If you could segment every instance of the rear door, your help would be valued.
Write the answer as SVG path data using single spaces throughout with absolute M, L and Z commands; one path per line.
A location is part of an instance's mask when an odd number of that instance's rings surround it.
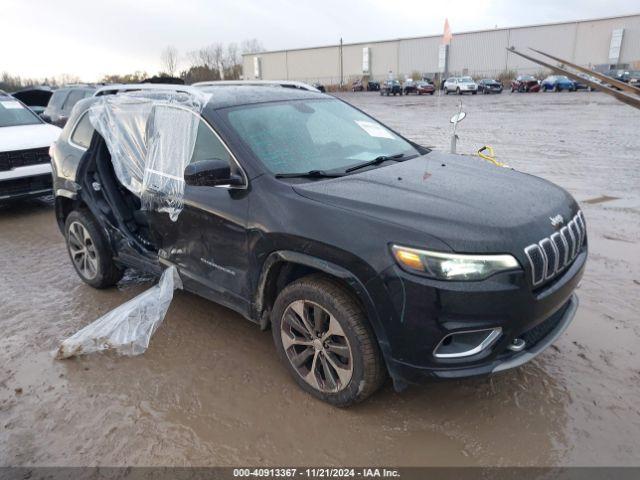
M 186 185 L 184 191 L 184 205 L 175 222 L 170 219 L 168 213 L 148 212 L 150 227 L 161 248 L 160 256 L 162 261 L 176 264 L 186 288 L 242 313 L 249 313 L 250 297 L 248 290 L 248 254 L 246 225 L 248 206 L 248 190 L 244 187 L 207 187 Z M 241 168 L 227 147 L 204 119 L 200 118 L 191 162 L 216 158 L 229 162 L 232 172 L 242 175 Z

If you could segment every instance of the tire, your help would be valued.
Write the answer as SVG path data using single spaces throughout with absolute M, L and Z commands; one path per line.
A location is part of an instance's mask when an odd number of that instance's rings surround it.
M 386 378 L 386 368 L 375 337 L 368 323 L 364 312 L 355 297 L 337 281 L 320 274 L 314 274 L 300 279 L 290 284 L 281 291 L 277 298 L 271 315 L 273 339 L 279 356 L 298 385 L 305 391 L 321 400 L 338 407 L 345 407 L 363 400 L 380 388 Z M 303 315 L 312 332 L 301 323 L 302 318 L 297 312 L 308 312 L 314 311 L 314 318 L 320 317 L 320 325 L 327 325 L 331 322 L 339 327 L 332 330 L 338 334 L 329 336 L 322 347 L 308 345 L 290 344 L 286 350 L 283 341 L 287 339 L 300 339 L 305 342 L 307 337 L 322 346 L 322 339 L 312 324 L 310 316 Z M 337 368 L 331 368 L 339 362 L 343 375 L 349 367 L 351 373 L 343 386 L 340 382 Z M 349 353 L 348 362 L 342 362 L 341 357 L 331 351 L 327 344 Z M 293 365 L 290 356 L 306 359 L 297 367 Z M 330 374 L 325 373 L 324 365 L 329 368 Z M 292 329 L 294 322 L 299 326 Z M 335 381 L 326 381 L 332 377 Z
M 458 87 L 456 90 L 456 91 L 458 95 L 462 95 L 463 94 L 460 88 Z
M 445 88 L 444 91 L 446 96 L 447 95 L 449 94 L 449 90 Z
M 117 266 L 113 260 L 113 253 L 104 232 L 92 215 L 86 210 L 74 210 L 68 216 L 65 223 L 65 236 L 68 254 L 79 277 L 87 284 L 98 289 L 108 288 L 116 284 L 123 276 L 123 270 Z
M 430 95 L 433 95 L 435 93 L 432 91 L 431 90 Z
M 553 91 L 557 93 L 558 92 L 560 92 L 560 89 L 558 85 L 556 84 L 555 86 L 554 84 Z
M 472 91 L 472 95 L 476 95 L 477 93 L 477 91 Z

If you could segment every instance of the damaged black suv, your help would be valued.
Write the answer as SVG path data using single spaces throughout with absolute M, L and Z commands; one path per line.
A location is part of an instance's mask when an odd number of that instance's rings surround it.
M 158 274 L 168 266 L 176 265 L 186 289 L 231 308 L 264 329 L 271 328 L 276 349 L 296 382 L 305 390 L 334 405 L 344 406 L 364 399 L 379 388 L 389 373 L 397 389 L 427 378 L 455 378 L 494 373 L 524 364 L 549 346 L 572 321 L 578 302 L 574 291 L 583 274 L 587 255 L 586 222 L 575 200 L 566 191 L 542 179 L 470 157 L 439 153 L 413 143 L 364 113 L 338 99 L 309 90 L 263 85 L 216 85 L 203 87 L 181 87 L 180 95 L 198 100 L 196 108 L 165 101 L 171 94 L 154 95 L 167 86 L 142 87 L 138 99 L 147 96 L 145 121 L 129 121 L 116 100 L 105 97 L 80 101 L 52 151 L 57 220 L 66 239 L 71 260 L 81 279 L 98 289 L 114 285 L 127 267 Z M 105 128 L 98 128 L 101 109 L 112 106 Z M 128 126 L 135 130 L 128 138 L 115 134 Z M 138 154 L 141 162 L 126 163 Z

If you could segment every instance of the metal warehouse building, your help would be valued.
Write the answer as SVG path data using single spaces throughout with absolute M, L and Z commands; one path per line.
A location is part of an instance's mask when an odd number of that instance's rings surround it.
M 417 73 L 429 76 L 445 71 L 452 75 L 497 76 L 502 72 L 512 70 L 522 73 L 535 73 L 541 70 L 538 65 L 507 52 L 507 48 L 513 46 L 520 49 L 531 47 L 542 50 L 581 65 L 604 70 L 611 65 L 640 69 L 640 14 L 616 17 L 458 33 L 453 34 L 445 61 L 441 34 L 421 37 L 286 50 L 247 54 L 243 56 L 243 73 L 245 79 L 294 80 L 312 83 L 317 81 L 329 85 L 365 77 L 382 81 L 392 73 L 402 79 Z

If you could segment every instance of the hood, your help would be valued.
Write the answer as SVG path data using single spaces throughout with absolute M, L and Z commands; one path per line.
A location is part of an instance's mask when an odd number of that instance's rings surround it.
M 55 126 L 44 123 L 37 124 L 6 127 L 0 127 L 0 151 L 9 151 L 20 150 L 44 147 L 49 147 L 59 136 L 61 129 Z
M 475 157 L 432 152 L 421 157 L 373 169 L 357 174 L 333 179 L 294 185 L 294 190 L 304 197 L 369 216 L 399 226 L 399 237 L 403 228 L 409 228 L 440 239 L 456 252 L 479 253 L 511 253 L 521 258 L 523 248 L 555 232 L 550 219 L 560 214 L 568 221 L 576 212 L 577 206 L 571 195 L 556 185 L 537 177 L 500 167 Z M 402 242 L 402 238 L 390 238 L 388 242 Z M 408 245 L 428 249 L 430 245 Z

